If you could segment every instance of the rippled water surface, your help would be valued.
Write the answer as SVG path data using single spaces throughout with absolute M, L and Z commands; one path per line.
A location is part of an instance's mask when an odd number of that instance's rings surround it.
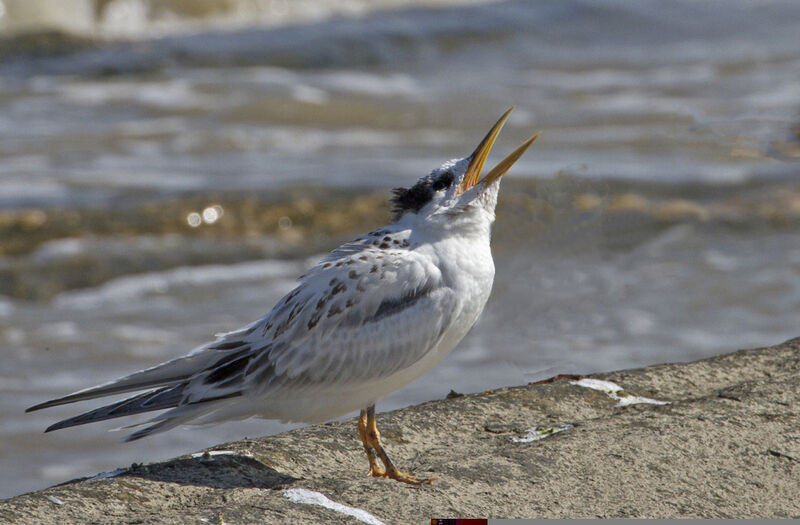
M 303 271 L 340 242 L 386 222 L 388 189 L 410 183 L 448 158 L 466 155 L 508 105 L 517 106 L 492 155 L 497 160 L 538 129 L 544 134 L 504 182 L 493 244 L 497 273 L 493 295 L 476 328 L 437 369 L 380 403 L 383 410 L 442 397 L 450 390 L 471 392 L 536 380 L 558 373 L 581 373 L 697 358 L 796 337 L 800 295 L 800 90 L 799 5 L 793 1 L 663 2 L 635 0 L 522 2 L 294 2 L 225 2 L 226 8 L 186 10 L 186 2 L 90 2 L 69 13 L 43 0 L 32 15 L 23 2 L 2 1 L 0 40 L 0 343 L 6 363 L 0 370 L 0 498 L 139 461 L 153 461 L 230 440 L 288 429 L 277 422 L 251 421 L 198 429 L 182 429 L 124 445 L 113 421 L 42 435 L 45 426 L 77 411 L 69 406 L 25 415 L 25 407 L 183 354 L 215 333 L 235 329 L 263 315 Z

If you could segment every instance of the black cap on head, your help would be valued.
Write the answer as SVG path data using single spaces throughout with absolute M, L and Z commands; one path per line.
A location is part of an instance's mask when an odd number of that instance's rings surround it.
M 447 188 L 453 183 L 454 177 L 453 173 L 449 170 L 437 175 L 430 175 L 418 181 L 415 185 L 410 188 L 394 188 L 392 200 L 391 198 L 393 219 L 398 220 L 405 212 L 410 211 L 416 213 L 431 201 L 436 191 L 439 191 Z

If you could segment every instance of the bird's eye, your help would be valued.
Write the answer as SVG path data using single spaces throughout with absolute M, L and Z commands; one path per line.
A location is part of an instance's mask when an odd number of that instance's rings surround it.
M 448 187 L 452 184 L 454 177 L 452 173 L 448 171 L 440 176 L 433 184 L 432 187 L 434 191 L 439 191 Z

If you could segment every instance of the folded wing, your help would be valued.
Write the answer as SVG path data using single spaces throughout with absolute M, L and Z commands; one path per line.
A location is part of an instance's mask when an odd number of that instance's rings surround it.
M 423 257 L 392 244 L 392 249 L 383 249 L 369 243 L 340 250 L 338 259 L 327 258 L 305 276 L 300 285 L 282 299 L 264 318 L 241 330 L 228 334 L 188 355 L 114 381 L 32 407 L 28 411 L 127 392 L 148 390 L 135 396 L 56 423 L 47 431 L 146 412 L 171 409 L 149 421 L 154 424 L 131 435 L 128 439 L 137 439 L 193 420 L 240 396 L 261 396 L 268 407 L 270 395 L 280 392 L 301 394 L 310 390 L 383 378 L 412 365 L 434 348 L 456 315 L 459 304 L 453 291 L 442 282 L 438 269 Z

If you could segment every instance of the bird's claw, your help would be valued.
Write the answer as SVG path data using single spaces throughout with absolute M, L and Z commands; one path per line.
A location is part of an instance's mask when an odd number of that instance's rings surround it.
M 396 470 L 396 471 L 388 473 L 384 476 L 391 479 L 404 483 L 417 486 L 424 485 L 430 485 L 433 481 L 437 479 L 436 477 L 426 478 L 417 478 L 413 475 L 407 472 Z
M 387 474 L 385 470 L 381 468 L 376 466 L 371 466 L 368 472 L 368 475 L 374 477 L 387 477 Z
M 386 478 L 416 486 L 432 484 L 436 477 L 418 479 L 410 473 L 397 469 L 389 458 L 382 446 L 374 415 L 374 405 L 365 410 L 362 410 L 359 419 L 359 433 L 370 465 L 367 476 Z M 384 465 L 384 469 L 378 465 L 378 458 Z
M 393 479 L 394 480 L 416 486 L 423 485 L 430 485 L 434 481 L 438 479 L 437 477 L 423 478 L 417 478 L 412 474 L 404 471 L 396 470 L 397 469 L 388 471 L 376 465 L 372 465 L 368 471 L 367 475 L 372 477 Z

